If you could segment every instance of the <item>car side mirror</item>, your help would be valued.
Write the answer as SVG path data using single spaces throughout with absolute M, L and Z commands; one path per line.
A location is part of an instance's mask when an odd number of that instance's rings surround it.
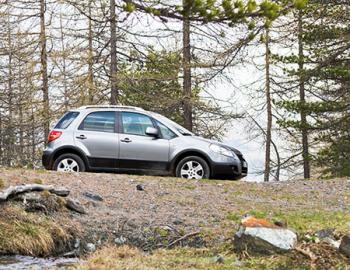
M 154 137 L 158 137 L 159 135 L 158 129 L 157 129 L 153 127 L 147 127 L 145 133 L 146 135 Z

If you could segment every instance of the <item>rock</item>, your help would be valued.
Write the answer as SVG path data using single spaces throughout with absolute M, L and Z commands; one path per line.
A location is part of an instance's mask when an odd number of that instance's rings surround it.
M 92 243 L 87 243 L 85 249 L 87 250 L 85 251 L 92 252 L 96 251 L 96 246 Z
M 63 254 L 62 257 L 69 258 L 79 257 L 78 256 L 78 252 L 75 250 L 71 251 L 70 251 Z
M 175 219 L 173 222 L 174 225 L 179 225 L 185 223 L 180 219 Z
M 49 192 L 58 196 L 62 197 L 66 197 L 70 194 L 70 190 L 67 189 L 62 187 L 63 188 L 53 188 L 49 190 Z
M 121 236 L 116 238 L 115 237 L 115 241 L 114 239 L 115 244 L 120 245 L 122 245 L 126 243 L 127 239 L 125 237 Z
M 74 247 L 75 249 L 79 249 L 80 247 L 80 239 L 78 238 L 76 238 L 74 243 Z
M 103 201 L 102 195 L 101 197 L 99 194 L 95 194 L 90 192 L 84 192 L 83 194 L 84 196 L 89 198 L 95 201 Z
M 215 256 L 214 257 L 214 263 L 221 263 L 219 264 L 224 263 L 224 257 L 221 255 L 217 255 Z
M 25 205 L 28 202 L 37 202 L 37 203 L 42 201 L 42 198 L 40 193 L 38 192 L 31 192 L 27 193 L 21 194 L 16 197 L 16 200 L 24 201 L 23 202 Z
M 341 242 L 339 248 L 339 252 L 346 256 L 346 257 L 350 258 L 350 235 L 345 235 L 341 240 Z
M 330 238 L 332 237 L 335 230 L 334 228 L 326 228 L 328 229 L 323 229 L 316 232 L 315 235 L 319 238 L 321 239 L 326 238 Z
M 139 184 L 136 186 L 136 189 L 139 191 L 144 191 L 144 189 L 143 185 Z
M 282 228 L 287 228 L 288 227 L 287 222 L 283 221 L 275 221 L 274 224 L 275 225 Z
M 66 201 L 66 207 L 71 210 L 81 214 L 86 214 L 86 210 L 85 209 L 80 203 L 78 200 L 68 199 Z
M 273 224 L 266 220 L 261 219 L 257 219 L 253 217 L 243 219 L 240 228 L 234 237 L 234 243 L 235 249 L 239 252 L 247 251 L 248 253 L 255 254 L 271 255 L 277 253 L 283 253 L 292 250 L 295 246 L 297 242 L 297 235 L 292 231 L 288 229 L 279 227 Z
M 327 243 L 334 247 L 334 248 L 339 249 L 341 243 L 340 239 L 339 241 L 337 241 L 329 237 L 325 237 L 327 238 L 323 238 L 322 241 Z

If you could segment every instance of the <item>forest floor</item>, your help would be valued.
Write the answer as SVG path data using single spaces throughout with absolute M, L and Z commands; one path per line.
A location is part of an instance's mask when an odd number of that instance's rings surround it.
M 296 181 L 265 183 L 252 183 L 241 181 L 218 181 L 214 180 L 194 181 L 165 177 L 124 175 L 118 174 L 92 173 L 66 174 L 36 170 L 14 169 L 0 169 L 0 188 L 25 183 L 36 183 L 51 184 L 59 187 L 63 186 L 71 190 L 70 197 L 79 200 L 86 210 L 86 214 L 67 212 L 55 218 L 69 221 L 78 227 L 85 243 L 94 243 L 99 250 L 92 255 L 87 263 L 78 267 L 82 269 L 314 269 L 347 269 L 345 257 L 335 252 L 327 245 L 314 246 L 311 239 L 308 248 L 320 258 L 311 261 L 306 255 L 295 252 L 284 255 L 264 257 L 250 257 L 237 255 L 232 252 L 232 237 L 238 228 L 241 217 L 248 213 L 258 217 L 287 223 L 288 227 L 296 231 L 300 239 L 304 241 L 306 235 L 312 235 L 319 230 L 331 228 L 336 230 L 336 234 L 343 235 L 350 232 L 350 179 Z M 103 197 L 103 201 L 93 200 L 86 196 L 86 192 Z M 223 263 L 215 263 L 218 253 L 224 258 Z M 132 247 L 115 247 L 115 243 L 128 244 Z M 190 235 L 182 241 L 175 242 L 184 235 Z

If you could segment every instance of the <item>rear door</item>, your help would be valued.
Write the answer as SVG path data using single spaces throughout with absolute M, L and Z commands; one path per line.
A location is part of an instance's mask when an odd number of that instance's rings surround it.
M 150 170 L 157 170 L 162 171 L 167 169 L 169 161 L 169 140 L 161 138 L 163 137 L 157 138 L 146 135 L 145 132 L 147 127 L 156 127 L 152 119 L 145 114 L 133 112 L 121 112 L 120 117 L 120 132 L 119 136 L 120 142 L 119 163 L 120 169 Z
M 116 169 L 118 164 L 117 163 L 119 148 L 119 135 L 116 131 L 116 111 L 98 111 L 89 113 L 80 124 L 74 135 L 76 146 L 83 150 L 88 156 L 90 166 L 94 168 L 107 168 Z

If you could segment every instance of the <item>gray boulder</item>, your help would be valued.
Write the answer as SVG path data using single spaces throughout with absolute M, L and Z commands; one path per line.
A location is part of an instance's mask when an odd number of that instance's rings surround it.
M 103 201 L 103 197 L 98 194 L 93 193 L 89 192 L 85 192 L 82 194 L 86 197 L 95 201 Z
M 251 254 L 256 254 L 271 255 L 277 253 L 282 253 L 287 252 L 293 249 L 297 242 L 297 235 L 292 231 L 288 229 L 283 228 L 255 227 L 249 227 L 241 226 L 239 230 L 235 235 L 234 240 L 234 244 L 236 251 L 240 252 L 245 251 Z
M 58 196 L 65 197 L 66 197 L 70 194 L 70 190 L 66 189 L 68 188 L 60 187 L 62 188 L 53 188 L 49 190 L 49 192 Z
M 339 252 L 346 256 L 346 257 L 350 258 L 350 235 L 346 235 L 342 238 L 339 248 Z
M 66 207 L 70 210 L 81 214 L 85 214 L 87 213 L 85 209 L 80 203 L 78 200 L 69 199 L 69 197 L 66 201 Z
M 87 252 L 95 252 L 96 251 L 96 247 L 95 244 L 91 243 L 87 243 L 85 248 Z

